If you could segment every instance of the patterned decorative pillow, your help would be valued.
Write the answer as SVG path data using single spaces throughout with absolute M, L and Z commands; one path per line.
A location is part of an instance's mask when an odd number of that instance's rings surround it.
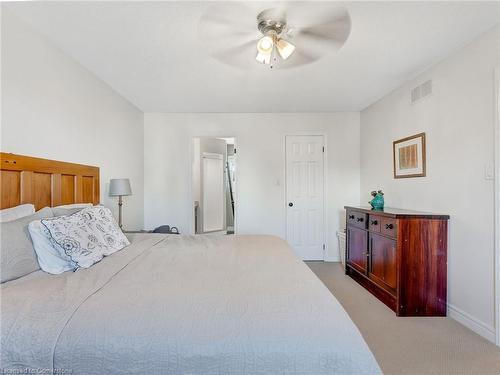
M 56 249 L 57 246 L 44 225 L 42 225 L 41 220 L 33 220 L 28 226 L 28 230 L 30 234 L 37 257 L 38 263 L 41 269 L 46 272 L 52 274 L 59 274 L 77 268 L 76 264 L 65 254 L 61 254 L 61 252 Z
M 76 264 L 77 268 L 87 268 L 100 261 L 102 258 L 122 249 L 130 243 L 121 230 L 112 215 L 110 209 L 100 206 L 86 208 L 70 215 L 41 220 L 41 224 L 45 227 L 54 247 L 61 255 L 61 257 L 69 258 Z

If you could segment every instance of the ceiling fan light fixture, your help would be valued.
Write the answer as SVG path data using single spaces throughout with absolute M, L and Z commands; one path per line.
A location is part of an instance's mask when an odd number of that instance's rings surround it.
M 279 37 L 286 34 L 287 28 L 286 13 L 279 9 L 271 8 L 263 11 L 257 16 L 258 28 L 264 36 L 259 39 L 257 43 L 257 47 L 258 53 L 256 59 L 260 62 L 268 65 L 272 68 L 279 60 L 278 55 L 284 60 L 288 59 L 293 53 L 295 49 L 294 45 Z
M 256 58 L 257 61 L 263 64 L 269 65 L 271 62 L 272 54 L 274 47 L 274 38 L 270 36 L 266 35 L 259 40 L 257 44 L 257 50 L 258 52 Z
M 293 53 L 295 50 L 295 46 L 292 44 L 283 39 L 278 39 L 276 43 L 276 46 L 279 53 L 282 59 L 285 60 L 289 58 Z

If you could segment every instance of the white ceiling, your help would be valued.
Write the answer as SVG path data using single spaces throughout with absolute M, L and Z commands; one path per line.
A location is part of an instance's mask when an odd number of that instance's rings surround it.
M 2 4 L 8 11 L 3 15 L 15 15 L 27 22 L 142 110 L 146 112 L 321 112 L 361 110 L 431 65 L 441 60 L 500 22 L 500 2 L 344 2 L 351 16 L 352 30 L 346 44 L 338 52 L 330 53 L 315 63 L 287 70 L 270 70 L 261 65 L 254 69 L 240 69 L 221 63 L 209 55 L 198 37 L 197 26 L 203 14 L 212 2 L 22 2 Z M 316 7 L 319 13 L 339 4 L 331 2 L 309 2 L 307 6 Z M 261 2 L 245 4 L 258 10 L 268 8 L 273 4 Z M 231 11 L 232 7 L 229 3 L 226 8 Z

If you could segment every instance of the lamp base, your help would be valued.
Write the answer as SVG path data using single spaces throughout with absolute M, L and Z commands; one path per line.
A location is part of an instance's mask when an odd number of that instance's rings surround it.
M 118 223 L 121 230 L 122 228 L 122 207 L 123 203 L 122 201 L 122 197 L 120 194 L 118 202 L 119 210 L 119 214 Z

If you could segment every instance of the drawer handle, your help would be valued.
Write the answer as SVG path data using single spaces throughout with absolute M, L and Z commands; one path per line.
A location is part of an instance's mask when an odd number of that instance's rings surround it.
M 348 218 L 350 219 L 354 219 L 354 215 L 349 215 Z
M 385 227 L 387 229 L 392 230 L 394 226 L 392 225 L 394 224 L 386 224 Z
M 371 220 L 371 225 L 378 225 L 378 221 L 376 220 Z
M 365 220 L 361 217 L 359 217 L 358 219 L 357 217 L 357 222 L 362 222 Z

